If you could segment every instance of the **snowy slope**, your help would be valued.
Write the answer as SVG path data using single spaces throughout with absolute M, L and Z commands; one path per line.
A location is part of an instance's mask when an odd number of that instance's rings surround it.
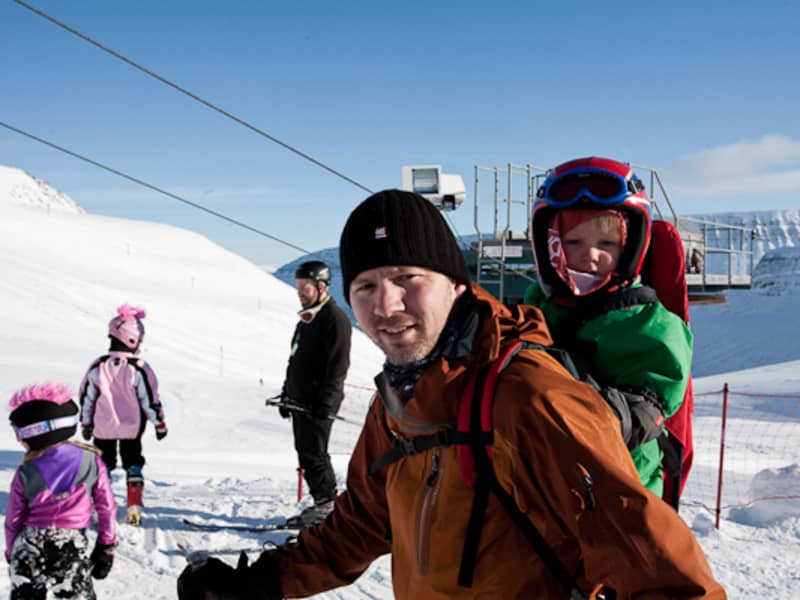
M 765 289 L 741 290 L 732 290 L 727 293 L 727 303 L 718 305 L 691 305 L 691 326 L 694 336 L 693 374 L 697 377 L 767 365 L 800 359 L 800 322 L 797 305 L 792 304 L 791 298 L 799 298 L 785 290 L 783 294 L 776 294 L 775 285 Z
M 106 349 L 106 325 L 117 305 L 128 301 L 148 308 L 143 354 L 159 375 L 170 434 L 159 443 L 149 428 L 144 437 L 147 519 L 142 529 L 120 525 L 121 542 L 110 578 L 96 584 L 100 598 L 139 599 L 175 598 L 175 578 L 185 565 L 176 544 L 221 551 L 245 548 L 254 556 L 263 541 L 280 542 L 282 535 L 187 532 L 180 518 L 225 519 L 241 523 L 261 523 L 297 511 L 295 461 L 290 426 L 262 401 L 279 391 L 298 304 L 293 289 L 254 265 L 191 232 L 152 223 L 107 218 L 65 210 L 43 210 L 39 197 L 27 203 L 0 193 L 0 398 L 5 402 L 15 388 L 48 377 L 77 387 L 88 363 Z M 719 374 L 695 380 L 698 391 L 718 390 L 724 381 L 776 393 L 799 393 L 800 374 L 795 314 L 800 294 L 786 293 L 766 297 L 746 292 L 726 306 L 693 307 L 693 323 L 698 342 L 697 369 Z M 777 519 L 725 518 L 719 531 L 709 527 L 709 511 L 691 503 L 682 513 L 697 535 L 730 598 L 795 598 L 800 577 L 800 519 L 790 509 L 776 507 Z M 380 368 L 383 356 L 356 330 L 342 416 L 361 420 L 371 395 L 372 377 Z M 354 586 L 320 595 L 324 598 L 392 598 L 389 559 L 381 558 Z M 9 482 L 23 454 L 9 427 L 0 430 L 0 508 L 5 506 Z M 332 447 L 337 476 L 343 483 L 347 459 L 359 429 L 339 422 L 334 428 Z M 731 330 L 743 330 L 750 341 L 745 348 L 730 341 Z M 119 470 L 113 475 L 117 501 L 123 502 L 124 484 Z M 0 571 L 0 596 L 10 587 L 6 573 Z M 698 456 L 698 464 L 713 463 L 714 456 Z M 5 173 L 0 171 L 0 190 L 5 189 Z M 755 353 L 758 347 L 770 347 L 770 352 Z M 765 367 L 743 371 L 757 362 Z
M 252 264 L 191 232 L 153 223 L 127 221 L 67 211 L 41 210 L 45 202 L 23 202 L 3 196 L 0 201 L 0 398 L 5 402 L 15 388 L 47 377 L 77 387 L 90 361 L 107 349 L 107 323 L 118 305 L 128 301 L 148 308 L 143 354 L 159 375 L 170 435 L 158 444 L 150 428 L 144 437 L 149 525 L 139 531 L 121 526 L 122 543 L 111 579 L 97 584 L 102 598 L 173 598 L 175 576 L 183 567 L 183 558 L 175 554 L 177 542 L 204 545 L 204 536 L 184 531 L 179 518 L 226 515 L 241 520 L 293 514 L 296 509 L 296 464 L 290 425 L 263 401 L 280 390 L 298 306 L 294 290 Z M 360 332 L 354 332 L 352 363 L 342 416 L 360 421 L 370 398 L 371 381 L 383 358 Z M 10 428 L 0 428 L 0 506 L 5 506 L 9 481 L 23 454 Z M 358 428 L 336 425 L 331 450 L 344 453 L 354 445 Z M 249 537 L 214 534 L 214 545 L 243 542 Z M 119 503 L 124 503 L 122 473 L 115 473 L 114 485 Z M 0 572 L 0 596 L 8 592 L 6 571 Z M 347 457 L 336 456 L 341 477 Z

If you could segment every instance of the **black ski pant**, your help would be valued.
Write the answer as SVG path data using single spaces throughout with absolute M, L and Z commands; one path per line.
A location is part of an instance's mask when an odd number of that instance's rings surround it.
M 142 453 L 142 445 L 141 440 L 146 424 L 146 417 L 142 413 L 140 429 L 136 437 L 132 439 L 100 439 L 95 437 L 93 443 L 102 452 L 101 457 L 110 474 L 116 466 L 118 449 L 122 465 L 125 470 L 132 466 L 144 467 L 145 459 Z
M 17 538 L 11 551 L 9 572 L 11 583 L 10 600 L 44 600 L 50 597 L 69 599 L 95 600 L 96 596 L 93 587 L 87 537 L 83 529 L 37 528 L 25 527 Z
M 328 452 L 328 446 L 332 425 L 332 420 L 327 418 L 323 419 L 314 418 L 303 413 L 295 412 L 292 416 L 294 443 L 298 456 L 299 465 L 304 471 L 304 476 L 316 504 L 334 499 L 336 495 L 336 480 Z

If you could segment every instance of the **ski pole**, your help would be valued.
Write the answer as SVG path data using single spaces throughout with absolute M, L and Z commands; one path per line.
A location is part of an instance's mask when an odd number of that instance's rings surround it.
M 268 398 L 265 403 L 268 406 L 273 406 L 286 409 L 295 412 L 302 413 L 313 416 L 313 411 L 293 403 L 276 400 L 282 396 L 278 396 Z M 347 419 L 338 415 L 327 415 L 326 418 L 332 420 L 338 420 L 356 426 L 361 426 L 361 423 Z

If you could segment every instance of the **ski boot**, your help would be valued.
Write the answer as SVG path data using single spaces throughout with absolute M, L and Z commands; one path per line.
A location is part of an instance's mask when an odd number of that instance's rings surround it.
M 321 522 L 333 511 L 334 505 L 334 500 L 327 500 L 310 506 L 305 509 L 298 515 L 287 518 L 286 523 L 286 528 L 299 529 L 304 529 Z
M 127 469 L 126 477 L 127 485 L 127 523 L 138 526 L 141 524 L 141 520 L 143 505 L 142 496 L 144 480 L 143 482 L 142 470 L 140 466 L 132 466 Z

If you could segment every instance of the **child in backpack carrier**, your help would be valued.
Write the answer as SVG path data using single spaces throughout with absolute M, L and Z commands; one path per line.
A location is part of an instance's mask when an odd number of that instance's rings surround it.
M 556 345 L 569 350 L 581 374 L 600 391 L 620 419 L 621 431 L 643 484 L 660 498 L 663 490 L 662 467 L 665 418 L 675 413 L 681 405 L 689 376 L 692 353 L 692 334 L 682 319 L 664 308 L 651 288 L 641 285 L 639 275 L 651 236 L 651 207 L 643 185 L 627 164 L 608 159 L 593 157 L 566 162 L 552 170 L 539 190 L 532 213 L 531 234 L 539 281 L 527 289 L 524 301 L 542 309 Z
M 26 453 L 12 480 L 5 519 L 6 559 L 10 565 L 11 599 L 46 598 L 48 589 L 57 590 L 58 598 L 95 599 L 92 578 L 104 579 L 112 567 L 116 539 L 116 505 L 107 472 L 95 448 L 67 440 L 77 431 L 78 409 L 67 386 L 50 382 L 23 388 L 14 393 L 9 402 L 10 422 Z M 94 548 L 89 554 L 86 530 L 91 523 L 93 506 L 97 514 L 97 536 Z
M 117 314 L 108 324 L 109 352 L 93 361 L 82 381 L 79 394 L 81 410 L 80 417 L 83 438 L 88 441 L 94 437 L 94 443 L 102 452 L 102 458 L 109 472 L 116 468 L 118 450 L 126 474 L 128 523 L 139 525 L 141 519 L 143 483 L 142 468 L 145 463 L 141 440 L 148 419 L 154 424 L 157 441 L 168 435 L 163 410 L 159 397 L 157 378 L 148 363 L 137 355 L 144 336 L 144 327 L 142 323 L 146 313 L 143 309 L 125 304 L 117 309 Z

